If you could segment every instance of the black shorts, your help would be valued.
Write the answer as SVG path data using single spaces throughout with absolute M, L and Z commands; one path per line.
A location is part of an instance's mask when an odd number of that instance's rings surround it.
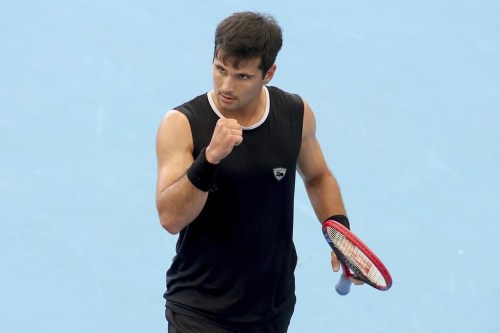
M 180 314 L 173 311 L 167 308 L 165 313 L 168 324 L 168 333 L 286 333 L 288 329 L 293 311 L 279 319 L 270 323 L 266 323 L 265 327 L 252 329 L 233 330 L 214 325 L 197 318 Z

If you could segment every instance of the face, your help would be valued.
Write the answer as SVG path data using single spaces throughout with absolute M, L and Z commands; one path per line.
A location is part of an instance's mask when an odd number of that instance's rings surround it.
M 240 63 L 239 68 L 233 68 L 230 59 L 225 64 L 216 57 L 213 64 L 213 77 L 216 106 L 222 112 L 231 112 L 240 111 L 242 112 L 256 110 L 262 91 L 262 87 L 268 83 L 273 77 L 276 66 L 274 64 L 263 78 L 262 72 L 259 68 L 261 59 L 258 57 Z

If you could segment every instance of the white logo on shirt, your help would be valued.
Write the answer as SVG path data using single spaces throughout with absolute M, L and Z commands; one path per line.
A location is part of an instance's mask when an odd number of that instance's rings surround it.
M 284 177 L 286 173 L 286 169 L 284 168 L 274 168 L 273 171 L 275 178 L 279 181 L 284 178 Z

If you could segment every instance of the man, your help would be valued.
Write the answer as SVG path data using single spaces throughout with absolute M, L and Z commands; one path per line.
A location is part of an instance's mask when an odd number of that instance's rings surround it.
M 213 68 L 214 90 L 199 96 L 167 113 L 161 123 L 157 138 L 158 178 L 157 187 L 157 204 L 161 225 L 172 234 L 180 233 L 173 262 L 167 273 L 166 312 L 170 332 L 286 332 L 294 309 L 295 301 L 294 271 L 297 258 L 292 238 L 295 176 L 297 170 L 303 180 L 315 212 L 321 223 L 331 217 L 348 226 L 348 222 L 337 183 L 327 166 L 315 134 L 315 118 L 309 105 L 298 96 L 268 85 L 276 71 L 275 59 L 282 45 L 282 30 L 272 16 L 251 12 L 235 13 L 221 22 L 216 28 Z M 338 259 L 332 254 L 332 266 L 335 272 L 339 269 Z

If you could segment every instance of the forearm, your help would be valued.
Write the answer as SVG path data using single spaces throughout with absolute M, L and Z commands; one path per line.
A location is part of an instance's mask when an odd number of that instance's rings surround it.
M 169 232 L 173 234 L 177 234 L 194 220 L 201 212 L 206 202 L 208 196 L 208 192 L 201 191 L 192 184 L 185 174 L 176 182 L 163 190 L 157 194 L 157 207 L 161 225 Z
M 318 220 L 322 223 L 329 217 L 333 215 L 347 215 L 343 202 L 339 186 L 337 181 L 333 175 L 329 172 L 322 175 L 304 182 L 310 200 Z

